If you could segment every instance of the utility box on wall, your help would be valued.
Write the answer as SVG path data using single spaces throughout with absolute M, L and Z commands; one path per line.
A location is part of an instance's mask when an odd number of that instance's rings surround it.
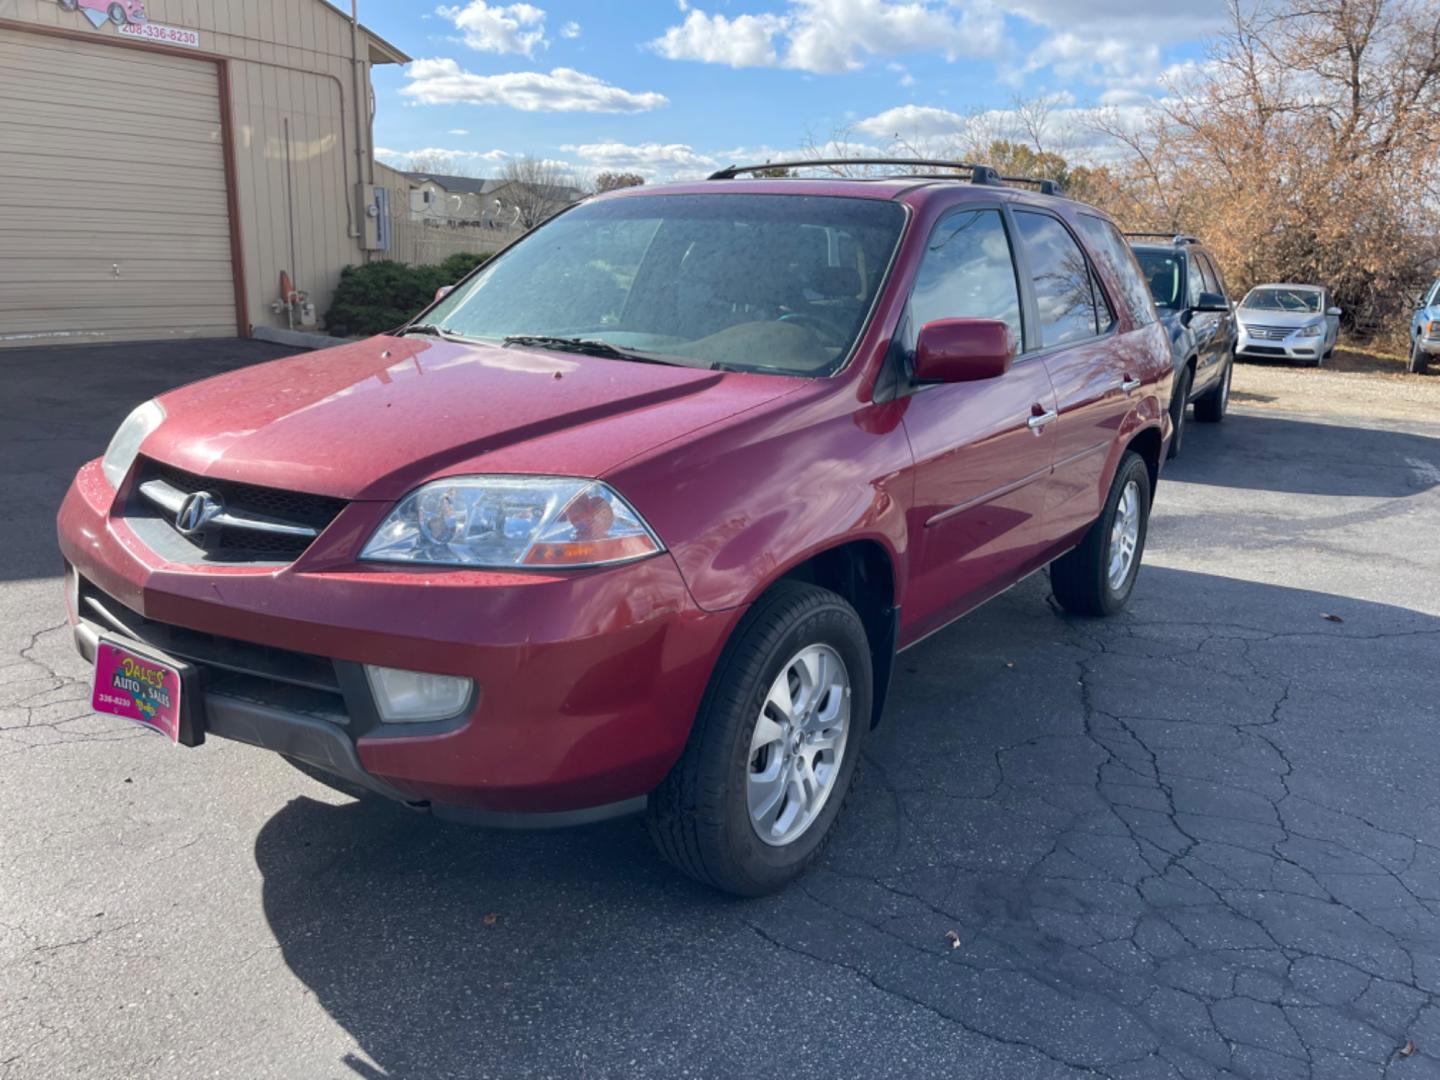
M 362 183 L 361 188 L 364 208 L 363 244 L 364 250 L 379 251 L 388 251 L 391 247 L 390 191 L 387 187 Z

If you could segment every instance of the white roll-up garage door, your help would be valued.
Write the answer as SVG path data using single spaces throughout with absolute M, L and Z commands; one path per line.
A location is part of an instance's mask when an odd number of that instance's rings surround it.
M 236 334 L 236 319 L 218 73 L 212 62 L 141 50 L 0 29 L 0 347 L 186 337 L 216 337 Z

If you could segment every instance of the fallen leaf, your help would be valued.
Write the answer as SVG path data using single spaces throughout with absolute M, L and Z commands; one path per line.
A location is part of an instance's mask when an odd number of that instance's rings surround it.
M 945 938 L 951 943 L 951 949 L 956 949 L 960 948 L 962 943 L 959 934 L 953 929 L 946 932 Z
M 1416 1047 L 1412 1038 L 1397 1052 L 1401 1058 L 1407 1058 L 1413 1055 L 1416 1051 Z
M 1344 619 L 1337 615 L 1329 613 L 1322 613 L 1322 619 L 1336 623 L 1343 623 Z
M 483 916 L 483 923 L 487 926 L 493 926 L 497 924 L 500 916 L 496 913 L 488 913 Z

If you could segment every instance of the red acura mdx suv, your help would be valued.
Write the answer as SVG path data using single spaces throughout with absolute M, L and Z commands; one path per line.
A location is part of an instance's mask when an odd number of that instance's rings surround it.
M 663 855 L 695 878 L 743 895 L 775 890 L 812 863 L 841 811 L 869 730 L 879 719 L 896 654 L 1048 563 L 1055 597 L 1071 612 L 1105 615 L 1124 605 L 1135 581 L 1169 424 L 1170 346 L 1124 238 L 1102 213 L 1054 194 L 1006 184 L 988 168 L 917 163 L 886 179 L 772 177 L 737 167 L 700 183 L 626 190 L 586 201 L 530 233 L 393 334 L 232 372 L 172 391 L 135 409 L 100 458 L 79 470 L 58 517 L 77 647 L 96 663 L 95 708 L 134 719 L 192 747 L 211 734 L 249 743 L 445 818 L 499 826 L 559 826 L 641 811 Z

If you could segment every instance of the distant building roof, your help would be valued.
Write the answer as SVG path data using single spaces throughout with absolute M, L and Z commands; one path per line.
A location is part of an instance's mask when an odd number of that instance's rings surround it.
M 417 183 L 431 181 L 450 193 L 483 195 L 503 185 L 504 181 L 493 179 L 455 176 L 420 172 L 408 172 L 404 174 L 411 180 Z

